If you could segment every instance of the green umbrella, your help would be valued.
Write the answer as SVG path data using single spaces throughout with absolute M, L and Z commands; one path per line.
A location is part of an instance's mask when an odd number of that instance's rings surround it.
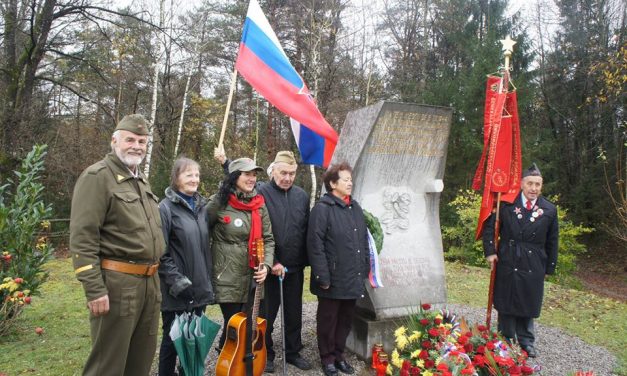
M 179 358 L 180 369 L 185 376 L 203 376 L 205 367 L 205 360 L 218 331 L 221 326 L 210 320 L 203 314 L 199 316 L 192 313 L 184 313 L 180 315 L 176 315 L 169 334 L 173 342 Z
M 196 323 L 194 332 L 194 336 L 196 345 L 197 358 L 200 361 L 196 363 L 201 366 L 199 375 L 203 375 L 204 373 L 205 360 L 210 350 L 219 330 L 222 327 L 208 318 L 203 313 L 199 316 L 195 316 L 194 320 Z

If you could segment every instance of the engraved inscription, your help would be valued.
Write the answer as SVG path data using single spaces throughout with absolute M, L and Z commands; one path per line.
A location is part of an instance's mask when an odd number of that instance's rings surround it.
M 411 202 L 411 198 L 409 194 L 404 192 L 394 192 L 388 189 L 383 192 L 383 205 L 386 210 L 381 219 L 381 223 L 383 224 L 385 233 L 390 234 L 397 231 L 406 231 L 409 227 L 409 221 L 408 217 L 409 211 L 409 206 Z
M 381 257 L 380 261 L 382 278 L 385 282 L 385 287 L 392 287 L 411 286 L 415 287 L 418 281 L 425 281 L 427 277 L 429 268 L 429 263 L 427 259 L 414 257 Z
M 412 155 L 426 157 L 440 157 L 445 156 L 449 129 L 447 116 L 433 114 L 396 111 L 387 111 L 378 123 L 368 144 L 365 149 L 366 152 L 373 154 Z

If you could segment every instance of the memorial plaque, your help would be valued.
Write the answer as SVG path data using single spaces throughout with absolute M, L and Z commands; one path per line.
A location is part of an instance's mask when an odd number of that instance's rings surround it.
M 379 102 L 373 105 L 348 113 L 332 162 L 336 163 L 345 160 L 353 166 L 353 197 L 368 211 L 379 219 L 385 234 L 383 246 L 379 255 L 383 288 L 372 289 L 367 282 L 368 298 L 357 301 L 361 317 L 368 320 L 383 321 L 408 316 L 422 301 L 437 305 L 446 303 L 446 291 L 443 254 L 439 215 L 439 203 L 445 164 L 452 113 L 450 108 L 391 102 Z M 364 333 L 354 330 L 348 345 L 360 355 L 371 347 L 371 341 L 385 339 L 382 333 L 366 333 L 366 343 L 356 344 L 364 341 Z M 354 347 L 366 347 L 361 350 Z

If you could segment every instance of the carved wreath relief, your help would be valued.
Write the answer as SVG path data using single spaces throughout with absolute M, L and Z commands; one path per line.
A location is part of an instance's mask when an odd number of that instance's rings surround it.
M 411 202 L 411 198 L 409 194 L 404 192 L 395 192 L 387 188 L 383 193 L 383 204 L 385 211 L 381 219 L 381 224 L 383 225 L 385 233 L 390 234 L 399 231 L 406 231 L 409 227 L 409 221 L 408 217 L 409 213 L 409 206 Z

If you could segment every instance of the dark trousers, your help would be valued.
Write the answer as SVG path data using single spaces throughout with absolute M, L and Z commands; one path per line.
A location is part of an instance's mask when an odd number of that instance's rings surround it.
M 281 324 L 285 332 L 285 339 L 286 359 L 293 359 L 299 357 L 299 351 L 303 348 L 301 336 L 302 324 L 302 304 L 304 273 L 302 269 L 285 275 L 283 282 L 284 312 L 285 322 Z M 268 275 L 265 281 L 265 298 L 262 305 L 263 309 L 262 315 L 267 321 L 268 327 L 266 335 L 267 361 L 273 361 L 275 357 L 272 335 L 274 326 L 280 307 L 280 288 L 279 277 L 274 275 Z
M 335 363 L 333 362 L 344 360 L 344 353 L 347 337 L 350 332 L 355 311 L 356 299 L 343 300 L 318 297 L 318 304 L 316 317 L 317 321 L 317 326 L 316 330 L 318 345 L 321 361 L 323 365 Z
M 175 320 L 175 316 L 183 313 L 186 311 L 170 311 L 166 312 L 162 312 L 162 323 L 163 335 L 160 347 L 159 360 L 159 376 L 171 376 L 175 375 L 175 370 L 177 355 L 177 353 L 169 334 L 172 324 Z M 200 315 L 204 313 L 206 305 L 204 305 L 193 309 L 193 311 L 196 315 Z
M 498 330 L 502 333 L 504 337 L 508 338 L 510 341 L 517 340 L 521 347 L 526 348 L 534 345 L 535 338 L 533 318 L 527 317 L 521 317 L 499 313 L 498 318 Z
M 221 351 L 224 345 L 226 338 L 226 329 L 229 321 L 232 316 L 240 312 L 244 312 L 245 304 L 243 303 L 220 303 L 219 305 L 223 316 L 223 320 L 222 332 L 219 341 L 218 350 Z

